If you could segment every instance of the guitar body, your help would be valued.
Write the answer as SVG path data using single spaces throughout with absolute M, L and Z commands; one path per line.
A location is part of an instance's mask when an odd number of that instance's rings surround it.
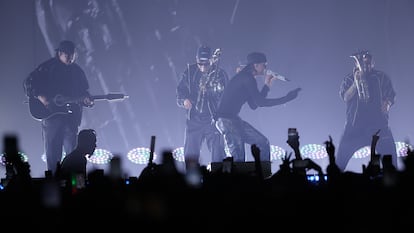
M 65 106 L 57 106 L 53 104 L 49 104 L 48 108 L 39 100 L 38 99 L 34 97 L 30 97 L 29 100 L 29 111 L 32 117 L 36 120 L 43 120 L 53 116 L 57 114 L 69 114 L 71 113 L 70 109 Z
M 82 99 L 74 99 L 66 98 L 60 95 L 56 95 L 53 99 L 50 104 L 46 107 L 40 100 L 34 97 L 30 97 L 28 102 L 29 106 L 29 111 L 32 117 L 36 120 L 40 121 L 51 117 L 58 114 L 70 114 L 72 113 L 70 105 L 74 103 L 80 103 Z M 99 100 L 119 100 L 128 98 L 128 96 L 123 94 L 111 93 L 113 94 L 100 95 L 90 96 L 90 99 L 94 101 Z

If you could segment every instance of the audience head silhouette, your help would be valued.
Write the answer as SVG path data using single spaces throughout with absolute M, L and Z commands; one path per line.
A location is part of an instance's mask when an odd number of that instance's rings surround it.
M 77 147 L 83 150 L 87 154 L 88 154 L 92 155 L 96 147 L 97 137 L 96 139 L 96 134 L 95 130 L 91 129 L 84 129 L 80 131 L 78 135 L 78 143 Z

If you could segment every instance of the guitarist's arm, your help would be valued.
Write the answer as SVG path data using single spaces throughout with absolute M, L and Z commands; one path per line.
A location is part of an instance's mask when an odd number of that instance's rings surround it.
M 79 102 L 82 106 L 88 107 L 92 107 L 94 104 L 94 99 L 89 92 L 89 85 L 85 72 L 81 69 L 79 65 L 75 64 L 74 65 L 76 68 L 77 76 L 76 74 L 78 85 L 78 91 L 79 91 L 77 96 L 82 98 L 78 98 Z
M 49 102 L 46 96 L 40 95 L 36 97 L 33 98 L 37 98 L 44 106 L 48 106 L 49 104 Z

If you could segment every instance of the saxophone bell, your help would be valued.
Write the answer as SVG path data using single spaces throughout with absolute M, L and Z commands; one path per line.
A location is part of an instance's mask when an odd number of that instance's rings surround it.
M 350 57 L 354 59 L 355 65 L 353 72 L 354 80 L 357 90 L 359 99 L 365 101 L 367 101 L 369 98 L 368 86 L 366 80 L 364 76 L 366 69 L 362 66 L 364 63 L 362 59 L 369 53 L 367 51 L 363 51 L 355 54 L 352 54 Z

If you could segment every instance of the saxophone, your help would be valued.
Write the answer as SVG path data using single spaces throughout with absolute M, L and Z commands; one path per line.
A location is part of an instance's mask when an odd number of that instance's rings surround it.
M 199 83 L 199 91 L 196 104 L 196 109 L 201 113 L 203 112 L 205 97 L 207 90 L 208 85 L 212 85 L 212 83 L 215 79 L 216 78 L 212 76 L 218 76 L 219 70 L 218 65 L 219 57 L 221 54 L 221 49 L 217 48 L 213 54 L 212 57 L 211 67 L 214 69 L 210 70 L 209 70 L 207 74 L 203 74 Z M 213 85 L 216 86 L 218 85 Z
M 369 97 L 368 85 L 366 80 L 364 77 L 364 71 L 362 68 L 361 64 L 362 60 L 361 60 L 364 54 L 362 53 L 359 53 L 349 56 L 355 60 L 356 67 L 354 69 L 353 73 L 354 77 L 354 81 L 356 86 L 359 99 L 364 101 L 368 101 Z M 358 76 L 360 77 L 355 77 Z
M 205 100 L 205 96 L 207 89 L 207 85 L 209 78 L 210 74 L 202 74 L 202 76 L 199 83 L 199 91 L 196 104 L 196 108 L 201 114 L 203 111 L 203 109 Z

